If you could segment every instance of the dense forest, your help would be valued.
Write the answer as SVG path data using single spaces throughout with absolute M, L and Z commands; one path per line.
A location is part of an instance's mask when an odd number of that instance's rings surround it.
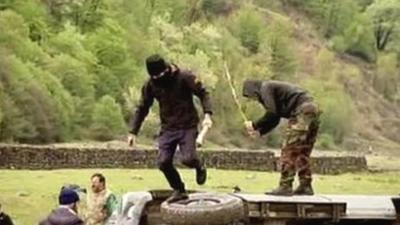
M 91 140 L 102 141 L 122 139 L 127 132 L 127 122 L 140 94 L 140 87 L 147 78 L 144 61 L 147 56 L 157 52 L 181 67 L 190 69 L 204 82 L 211 92 L 215 112 L 213 117 L 215 125 L 209 136 L 209 144 L 242 147 L 259 147 L 266 143 L 270 146 L 279 146 L 279 129 L 267 138 L 255 142 L 245 137 L 241 117 L 231 95 L 224 68 L 226 62 L 238 93 L 241 93 L 242 80 L 250 78 L 284 80 L 300 85 L 313 94 L 323 109 L 322 124 L 318 147 L 328 149 L 343 146 L 349 148 L 351 139 L 376 140 L 387 142 L 398 142 L 400 129 L 400 0 L 347 0 L 339 1 L 317 0 L 41 0 L 0 0 L 0 141 L 12 143 L 45 143 L 87 141 Z M 156 104 L 145 122 L 141 135 L 144 140 L 151 140 L 158 131 L 158 112 Z M 263 114 L 262 108 L 256 103 L 245 103 L 244 108 L 247 115 L 254 119 Z

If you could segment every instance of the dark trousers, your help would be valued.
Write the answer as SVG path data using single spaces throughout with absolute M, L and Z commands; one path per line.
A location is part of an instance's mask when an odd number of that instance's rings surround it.
M 181 163 L 190 168 L 194 168 L 198 169 L 201 167 L 201 163 L 197 156 L 196 151 L 196 139 L 198 133 L 196 127 L 191 129 L 177 130 L 165 130 L 161 131 L 159 139 L 159 150 L 157 162 L 160 170 L 163 172 L 171 188 L 179 191 L 184 192 L 185 190 L 184 184 L 177 170 L 173 164 L 173 160 L 175 152 L 178 146 L 181 154 Z

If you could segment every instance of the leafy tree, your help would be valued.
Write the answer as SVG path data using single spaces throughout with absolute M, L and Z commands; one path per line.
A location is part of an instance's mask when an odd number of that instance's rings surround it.
M 373 32 L 373 27 L 367 17 L 363 14 L 358 14 L 354 19 L 352 23 L 344 30 L 343 34 L 336 36 L 332 39 L 334 49 L 339 52 L 345 52 L 361 58 L 368 62 L 374 62 L 377 57 L 377 51 L 375 45 L 374 37 Z
M 93 122 L 91 128 L 91 134 L 95 139 L 100 140 L 111 140 L 126 132 L 126 128 L 125 123 L 123 119 L 120 105 L 118 105 L 112 97 L 106 95 L 101 98 L 98 103 L 96 103 L 93 113 L 92 120 Z
M 50 72 L 58 77 L 62 84 L 65 88 L 71 95 L 73 99 L 74 104 L 74 108 L 79 109 L 74 116 L 74 120 L 75 130 L 77 131 L 75 136 L 83 138 L 88 134 L 85 133 L 86 129 L 91 123 L 91 116 L 95 101 L 95 90 L 94 85 L 95 81 L 92 74 L 87 71 L 85 64 L 65 54 L 60 55 L 55 57 L 49 62 L 48 68 Z
M 400 91 L 399 85 L 400 83 L 400 73 L 398 72 L 398 68 L 397 55 L 394 53 L 388 53 L 386 54 L 381 54 L 378 59 L 377 64 L 377 70 L 375 75 L 373 84 L 374 84 L 375 89 L 379 91 L 386 98 L 394 102 L 396 96 Z
M 290 80 L 293 76 L 295 72 L 296 68 L 296 63 L 295 56 L 293 53 L 293 47 L 291 38 L 290 40 L 291 32 L 291 28 L 283 22 L 277 21 L 272 25 L 270 25 L 268 33 L 268 44 L 270 51 L 270 60 L 269 64 L 271 71 L 273 74 L 272 78 L 278 80 Z
M 252 10 L 252 6 L 248 6 L 239 10 L 234 17 L 235 18 L 233 22 L 232 29 L 234 35 L 240 39 L 242 45 L 248 49 L 252 53 L 257 53 L 260 47 L 262 34 L 264 30 L 263 18 L 261 14 L 253 9 Z
M 338 64 L 334 62 L 334 54 L 326 50 L 319 51 L 317 58 L 317 65 L 314 78 L 305 80 L 302 82 L 302 86 L 311 93 L 311 95 L 315 98 L 323 112 L 321 116 L 321 126 L 320 130 L 322 134 L 329 135 L 335 144 L 341 144 L 346 136 L 351 133 L 354 127 L 354 123 L 352 115 L 354 115 L 354 109 L 351 98 L 345 92 L 343 87 L 339 82 L 340 68 Z M 325 141 L 329 141 L 330 137 L 325 137 Z
M 377 49 L 381 51 L 385 50 L 386 46 L 392 41 L 392 38 L 398 31 L 400 27 L 400 3 L 395 0 L 379 0 L 381 1 L 376 1 L 367 8 L 366 12 L 371 18 L 373 22 Z

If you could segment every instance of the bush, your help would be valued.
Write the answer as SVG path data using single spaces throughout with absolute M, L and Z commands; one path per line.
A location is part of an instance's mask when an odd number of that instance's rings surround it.
M 297 66 L 295 55 L 293 49 L 295 48 L 293 40 L 291 39 L 292 31 L 290 25 L 283 21 L 276 21 L 268 27 L 268 32 L 267 36 L 268 44 L 270 51 L 270 58 L 269 67 L 273 74 L 272 79 L 279 80 L 285 80 L 287 81 L 293 79 Z
M 261 42 L 262 35 L 265 31 L 264 26 L 265 28 L 264 20 L 262 16 L 259 12 L 254 10 L 251 5 L 249 5 L 239 10 L 235 16 L 234 15 L 231 27 L 232 32 L 236 37 L 240 39 L 242 45 L 248 49 L 252 53 L 257 53 L 259 49 Z
M 352 115 L 354 115 L 354 109 L 352 105 L 351 98 L 347 95 L 345 93 L 342 87 L 333 81 L 327 81 L 309 80 L 304 83 L 304 87 L 309 91 L 319 104 L 322 110 L 321 121 L 320 133 L 330 135 L 335 143 L 336 144 L 341 144 L 345 136 L 351 133 L 353 128 L 353 120 Z
M 397 55 L 394 53 L 389 53 L 385 54 L 380 54 L 377 63 L 377 70 L 373 82 L 374 88 L 386 98 L 392 101 L 396 100 L 396 96 L 400 91 L 400 73 L 398 72 L 398 68 Z
M 340 52 L 345 52 L 353 55 L 363 59 L 368 62 L 375 62 L 376 58 L 377 51 L 375 45 L 375 40 L 373 34 L 373 30 L 372 25 L 364 15 L 359 15 L 354 18 L 354 20 L 347 29 L 343 32 L 342 36 L 337 36 L 333 38 L 334 46 L 335 49 Z
M 202 0 L 201 3 L 201 7 L 202 11 L 206 13 L 206 15 L 210 16 L 213 15 L 228 15 L 235 7 L 234 2 L 231 0 Z
M 122 115 L 121 108 L 115 101 L 111 96 L 106 95 L 101 98 L 96 104 L 94 109 L 92 118 L 91 135 L 94 139 L 103 141 L 112 140 L 125 133 L 127 129 Z
M 334 149 L 335 147 L 335 143 L 334 139 L 331 135 L 326 133 L 321 133 L 323 134 L 318 135 L 317 141 L 315 145 L 316 145 L 316 148 L 321 149 Z
M 320 133 L 330 135 L 336 145 L 342 143 L 344 137 L 352 132 L 353 126 L 353 120 L 352 115 L 354 115 L 354 107 L 351 98 L 345 92 L 338 80 L 340 78 L 342 69 L 334 62 L 334 55 L 328 51 L 321 51 L 316 60 L 317 67 L 315 76 L 311 79 L 305 80 L 302 84 L 305 89 L 309 91 L 319 104 L 322 111 L 321 120 Z

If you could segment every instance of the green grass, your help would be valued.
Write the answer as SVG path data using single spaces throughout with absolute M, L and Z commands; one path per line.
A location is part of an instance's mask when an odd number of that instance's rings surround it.
M 145 169 L 141 170 L 113 169 L 85 169 L 83 170 L 63 170 L 41 171 L 17 170 L 0 170 L 0 201 L 3 205 L 3 209 L 12 216 L 15 221 L 16 225 L 34 225 L 50 211 L 57 204 L 57 193 L 60 187 L 65 183 L 75 183 L 83 186 L 89 188 L 89 179 L 92 174 L 96 172 L 103 172 L 107 178 L 108 187 L 118 194 L 130 191 L 148 190 L 153 189 L 168 188 L 167 184 L 162 175 L 158 170 Z M 358 174 L 348 174 L 333 176 L 314 175 L 314 186 L 317 193 L 332 194 L 362 194 L 397 195 L 400 191 L 400 172 L 389 172 L 385 173 L 368 174 L 366 173 Z M 275 173 L 244 171 L 232 171 L 209 169 L 209 180 L 205 186 L 199 186 L 195 185 L 194 176 L 194 171 L 188 170 L 181 170 L 183 177 L 189 189 L 220 191 L 221 192 L 231 192 L 233 186 L 238 185 L 243 191 L 253 193 L 261 193 L 272 188 L 276 185 L 279 174 Z

